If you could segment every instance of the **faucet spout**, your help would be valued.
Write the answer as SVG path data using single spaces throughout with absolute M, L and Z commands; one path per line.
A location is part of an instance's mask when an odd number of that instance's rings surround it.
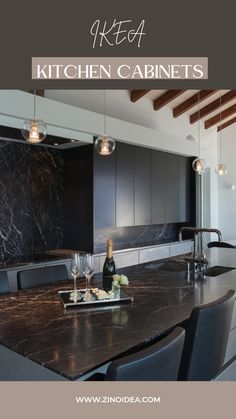
M 179 229 L 179 241 L 182 241 L 182 235 L 184 231 L 187 231 L 192 232 L 196 234 L 205 232 L 208 233 L 216 233 L 218 236 L 218 240 L 219 242 L 222 241 L 222 235 L 221 231 L 215 228 L 209 228 L 191 227 L 186 227 L 184 226 Z
M 217 234 L 218 238 L 218 241 L 221 242 L 222 240 L 222 235 L 221 231 L 215 228 L 199 228 L 199 232 L 202 233 L 204 232 L 209 233 L 213 233 Z
M 217 234 L 219 243 L 221 240 L 222 242 L 222 234 L 219 229 L 214 228 L 210 228 L 190 227 L 184 227 L 184 226 L 179 229 L 179 241 L 182 241 L 182 235 L 184 231 L 188 231 L 194 233 L 193 236 L 193 250 L 192 257 L 187 259 L 188 261 L 192 260 L 191 261 L 194 266 L 194 273 L 196 270 L 196 265 L 197 267 L 198 271 L 205 269 L 208 263 L 206 259 L 203 255 L 203 244 L 202 235 L 204 232 L 209 233 L 213 233 Z M 199 235 L 199 245 L 200 245 L 197 252 L 197 238 Z

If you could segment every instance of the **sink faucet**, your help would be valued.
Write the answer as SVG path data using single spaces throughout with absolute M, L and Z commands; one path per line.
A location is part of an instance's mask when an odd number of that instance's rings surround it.
M 188 268 L 190 271 L 190 269 L 194 271 L 194 273 L 203 271 L 203 270 L 207 268 L 208 264 L 208 262 L 206 258 L 203 253 L 203 246 L 202 235 L 204 232 L 211 233 L 216 233 L 218 236 L 218 242 L 222 241 L 222 234 L 219 229 L 211 228 L 189 227 L 181 227 L 179 231 L 179 241 L 182 241 L 182 233 L 185 231 L 193 232 L 194 236 L 193 239 L 194 244 L 192 256 L 190 257 L 186 257 L 185 259 L 188 264 Z M 197 242 L 197 240 L 199 236 L 199 240 Z M 198 250 L 197 247 L 197 243 L 198 245 Z

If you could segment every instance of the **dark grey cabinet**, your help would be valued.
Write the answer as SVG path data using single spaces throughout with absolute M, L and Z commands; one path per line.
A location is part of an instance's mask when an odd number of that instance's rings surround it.
M 94 186 L 95 208 L 95 228 L 134 226 L 156 224 L 188 222 L 190 217 L 190 167 L 189 158 L 136 146 L 117 142 L 116 147 L 116 151 L 110 156 L 96 156 L 94 163 Z
M 80 251 L 84 251 L 93 252 L 93 231 L 94 227 L 93 220 L 94 203 L 93 194 L 93 150 L 90 145 L 86 145 L 86 146 L 73 148 L 63 151 L 64 163 L 64 230 L 63 247 L 67 249 L 72 249 Z
M 190 178 L 189 173 L 191 168 L 190 167 L 190 163 L 189 159 L 183 156 L 179 156 L 179 222 L 186 222 L 190 220 Z
M 94 214 L 95 224 L 95 228 L 110 228 L 115 227 L 116 222 L 115 217 L 116 194 L 115 187 L 116 187 L 115 182 L 115 164 L 116 158 L 115 153 L 105 157 L 100 155 L 96 152 L 94 152 L 94 195 L 95 209 Z
M 166 153 L 166 165 L 165 169 L 166 187 L 166 218 L 165 223 L 179 223 L 179 166 L 178 162 L 179 156 L 177 155 Z
M 165 224 L 165 206 L 166 198 L 165 200 L 166 187 L 165 183 L 166 179 L 165 175 L 166 169 L 165 153 L 157 151 L 152 150 L 151 161 L 151 224 Z
M 135 195 L 134 204 L 135 214 L 134 221 L 135 226 L 140 225 L 147 225 L 151 224 L 151 150 L 140 147 L 135 147 L 134 152 L 134 164 L 135 168 L 134 171 L 134 189 Z
M 129 145 L 121 143 L 117 143 L 116 148 L 116 226 L 119 227 L 130 226 L 134 226 L 134 146 Z
M 186 157 L 117 142 L 115 152 L 109 156 L 101 156 L 96 153 L 92 144 L 64 151 L 64 248 L 75 249 L 93 252 L 94 240 L 94 230 L 102 228 L 128 227 L 154 224 L 195 222 L 195 178 L 191 166 L 191 159 Z

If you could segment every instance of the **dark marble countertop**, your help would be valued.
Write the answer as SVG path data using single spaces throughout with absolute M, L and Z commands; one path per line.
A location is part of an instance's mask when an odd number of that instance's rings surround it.
M 158 270 L 157 265 L 161 261 L 157 261 L 118 270 L 128 276 L 130 282 L 125 291 L 134 297 L 133 303 L 88 309 L 78 309 L 65 312 L 58 298 L 58 290 L 70 288 L 72 284 L 68 282 L 22 291 L 6 295 L 0 296 L 0 343 L 18 353 L 71 380 L 77 379 L 87 373 L 131 349 L 157 338 L 188 318 L 194 306 L 215 300 L 225 294 L 228 289 L 236 289 L 236 271 L 233 270 L 215 278 L 205 277 L 198 280 L 189 279 L 185 272 L 174 272 Z M 208 256 L 211 265 L 218 265 L 236 267 L 236 249 L 211 249 Z M 101 286 L 101 275 L 95 275 L 93 286 Z M 171 258 L 175 261 L 181 261 L 181 258 Z M 84 286 L 83 280 L 78 284 Z
M 70 258 L 70 255 L 60 254 L 60 252 L 56 253 L 58 254 L 38 253 L 40 254 L 31 255 L 19 256 L 0 259 L 0 270 L 24 266 L 27 265 L 31 265 L 43 263 L 54 262 L 52 261 L 62 260 Z

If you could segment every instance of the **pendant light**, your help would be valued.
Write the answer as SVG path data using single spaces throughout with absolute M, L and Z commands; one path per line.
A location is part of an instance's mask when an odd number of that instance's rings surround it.
M 106 134 L 106 113 L 105 115 L 106 107 L 106 92 L 104 89 L 104 135 L 98 137 L 95 141 L 95 150 L 101 155 L 106 156 L 112 154 L 115 149 L 115 140 Z
M 24 121 L 21 131 L 23 138 L 25 138 L 29 143 L 36 144 L 41 142 L 46 138 L 47 132 L 47 127 L 45 123 L 42 120 L 36 119 L 36 93 L 34 89 L 34 96 L 33 94 L 34 102 L 33 106 L 34 110 L 33 119 L 29 119 Z
M 200 158 L 201 151 L 200 148 L 200 92 L 198 92 L 198 158 L 197 158 L 193 161 L 192 166 L 193 170 L 197 172 L 199 175 L 203 174 L 206 167 L 206 163 L 204 159 Z
M 216 174 L 220 176 L 222 176 L 226 174 L 227 172 L 227 167 L 226 165 L 222 163 L 222 129 L 220 129 L 219 134 L 218 133 L 219 137 L 218 144 L 219 144 L 218 155 L 218 163 L 215 169 Z M 221 90 L 220 92 L 220 128 L 221 126 L 222 117 L 221 106 Z

